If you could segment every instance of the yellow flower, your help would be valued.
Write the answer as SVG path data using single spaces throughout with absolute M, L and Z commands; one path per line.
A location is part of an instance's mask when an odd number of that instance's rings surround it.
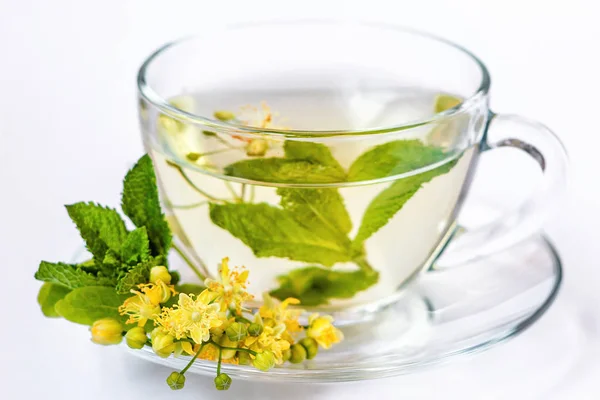
M 289 309 L 288 306 L 301 304 L 299 300 L 294 298 L 288 298 L 281 302 L 278 302 L 267 293 L 263 293 L 263 306 L 260 307 L 258 315 L 264 320 L 265 324 L 276 327 L 283 324 L 285 332 L 284 338 L 293 343 L 293 336 L 297 333 L 301 332 L 302 328 L 297 320 L 304 310 L 299 309 Z
M 145 325 L 148 319 L 154 319 L 159 315 L 161 310 L 160 305 L 159 298 L 157 299 L 156 291 L 153 291 L 147 287 L 144 287 L 139 291 L 132 290 L 135 296 L 128 298 L 124 302 L 119 308 L 119 313 L 122 315 L 128 315 L 129 317 L 126 323 L 129 324 L 137 323 L 140 327 Z M 145 292 L 150 292 L 150 296 Z
M 277 327 L 265 326 L 263 331 L 258 337 L 248 336 L 243 342 L 245 347 L 257 352 L 269 351 L 273 353 L 276 359 L 276 364 L 281 364 L 283 361 L 283 352 L 291 347 L 291 342 L 282 337 L 282 334 L 285 334 L 285 325 L 278 325 Z
M 222 325 L 224 316 L 219 311 L 219 304 L 213 301 L 215 296 L 206 290 L 194 299 L 194 294 L 189 295 L 182 293 L 179 296 L 178 304 L 171 308 L 164 308 L 162 313 L 156 320 L 157 325 L 161 326 L 164 331 L 172 335 L 177 339 L 188 337 L 192 339 L 195 343 L 199 344 L 210 339 L 210 329 Z
M 330 316 L 320 316 L 316 313 L 309 316 L 309 327 L 306 332 L 308 337 L 315 339 L 317 343 L 325 349 L 329 349 L 334 344 L 340 342 L 343 338 L 343 333 L 332 325 L 333 318 Z
M 248 273 L 247 269 L 241 272 L 235 271 L 230 271 L 228 264 L 229 258 L 223 258 L 220 271 L 220 280 L 206 279 L 205 284 L 210 291 L 220 296 L 219 302 L 221 305 L 221 311 L 225 311 L 230 308 L 235 309 L 238 314 L 241 314 L 242 306 L 243 302 L 250 300 L 253 296 L 246 292 Z

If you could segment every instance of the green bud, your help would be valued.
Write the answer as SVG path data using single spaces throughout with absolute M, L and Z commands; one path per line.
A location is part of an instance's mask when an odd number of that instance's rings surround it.
M 115 319 L 110 318 L 106 318 L 95 321 L 90 329 L 91 330 L 92 340 L 95 344 L 106 345 L 119 344 L 122 340 L 123 327 L 121 323 Z
M 191 152 L 187 154 L 186 157 L 188 160 L 194 162 L 198 160 L 201 156 L 201 154 L 195 152 Z
M 246 338 L 247 334 L 247 329 L 245 325 L 241 323 L 238 322 L 234 322 L 226 329 L 226 333 L 229 339 L 234 342 L 238 342 L 243 340 Z
M 284 362 L 289 360 L 290 359 L 292 354 L 291 349 L 287 349 L 282 352 L 282 359 Z
M 247 330 L 248 330 L 248 334 L 255 337 L 260 335 L 263 331 L 263 326 L 257 323 L 254 323 L 250 324 Z
M 152 347 L 155 353 L 159 356 L 163 358 L 167 358 L 172 354 L 175 349 L 174 337 L 170 335 L 162 333 L 158 333 L 160 334 L 155 335 L 152 341 Z
M 219 390 L 228 390 L 231 385 L 232 379 L 225 373 L 221 373 L 214 379 L 215 387 Z
M 291 356 L 289 360 L 290 362 L 295 364 L 303 362 L 306 359 L 307 355 L 306 349 L 301 345 L 299 344 L 295 344 L 290 347 L 291 352 Z
M 235 115 L 232 112 L 224 110 L 222 110 L 214 112 L 214 117 L 219 120 L 224 121 L 229 121 L 235 119 Z
M 267 141 L 263 139 L 253 139 L 246 147 L 246 154 L 249 156 L 264 156 L 269 146 Z
M 305 349 L 307 354 L 306 358 L 310 360 L 314 358 L 317 354 L 318 350 L 318 344 L 315 339 L 308 337 L 307 337 L 300 340 L 299 344 L 303 346 Z
M 125 336 L 127 344 L 130 348 L 135 349 L 141 349 L 145 345 L 147 340 L 147 336 L 144 327 L 134 327 L 129 330 Z
M 216 136 L 216 133 L 211 131 L 203 130 L 202 133 L 206 136 Z
M 168 270 L 165 266 L 156 266 L 151 268 L 150 273 L 150 281 L 156 284 L 158 280 L 160 280 L 164 283 L 168 285 L 171 283 L 171 276 Z
M 166 381 L 169 386 L 172 390 L 179 390 L 183 388 L 185 383 L 186 379 L 184 375 L 178 372 L 172 372 L 169 376 Z
M 275 358 L 274 354 L 270 351 L 264 351 L 257 354 L 253 362 L 254 367 L 262 371 L 267 371 L 274 367 L 275 363 Z
M 251 361 L 250 357 L 248 353 L 244 351 L 238 351 L 237 353 L 238 361 L 239 365 L 250 365 Z

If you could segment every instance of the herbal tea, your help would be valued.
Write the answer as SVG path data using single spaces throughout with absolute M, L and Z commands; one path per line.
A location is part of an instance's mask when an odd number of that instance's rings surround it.
M 459 124 L 426 131 L 411 130 L 411 136 L 383 135 L 375 141 L 355 138 L 326 145 L 311 136 L 309 141 L 248 137 L 205 130 L 160 114 L 156 119 L 157 142 L 145 141 L 152 158 L 170 224 L 182 243 L 199 256 L 209 269 L 203 273 L 214 275 L 223 256 L 228 254 L 234 263 L 251 266 L 251 292 L 259 298 L 265 290 L 280 299 L 295 297 L 305 306 L 336 307 L 367 303 L 389 296 L 428 262 L 452 226 L 474 152 L 474 147 L 450 156 L 446 147 L 449 136 L 458 136 Z M 319 92 L 277 93 L 222 93 L 217 97 L 200 93 L 172 98 L 173 106 L 198 115 L 214 115 L 215 119 L 261 128 L 307 130 L 355 130 L 402 124 L 429 117 L 435 112 L 457 105 L 460 101 L 454 97 L 421 90 L 404 90 L 399 92 L 373 91 L 353 99 Z

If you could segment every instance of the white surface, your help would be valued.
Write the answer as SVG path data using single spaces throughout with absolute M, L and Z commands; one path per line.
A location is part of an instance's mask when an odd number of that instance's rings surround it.
M 2 309 L 0 328 L 2 398 L 90 399 L 131 398 L 136 395 L 151 399 L 173 398 L 320 399 L 397 398 L 424 399 L 597 399 L 600 391 L 594 381 L 600 372 L 600 338 L 597 306 L 598 262 L 593 251 L 597 244 L 600 221 L 598 167 L 600 137 L 596 120 L 600 82 L 598 5 L 592 1 L 409 1 L 222 1 L 28 1 L 0 0 L 0 176 L 2 184 L 0 237 L 4 273 L 0 289 Z M 136 118 L 134 77 L 142 58 L 163 42 L 222 23 L 280 17 L 331 17 L 335 16 L 387 21 L 419 28 L 447 37 L 470 48 L 487 63 L 492 75 L 492 105 L 494 110 L 521 113 L 544 122 L 561 134 L 572 160 L 572 185 L 569 201 L 546 227 L 562 254 L 568 274 L 556 307 L 536 326 L 522 336 L 491 351 L 415 375 L 377 381 L 317 386 L 258 385 L 237 380 L 229 393 L 213 392 L 211 379 L 189 376 L 185 391 L 172 393 L 163 382 L 169 370 L 144 363 L 114 348 L 103 348 L 90 343 L 86 329 L 58 320 L 45 320 L 34 301 L 39 285 L 32 276 L 40 259 L 59 260 L 69 256 L 79 241 L 62 205 L 86 199 L 117 205 L 123 171 L 142 153 Z M 245 43 L 256 48 L 257 57 L 264 51 L 277 51 L 266 43 Z

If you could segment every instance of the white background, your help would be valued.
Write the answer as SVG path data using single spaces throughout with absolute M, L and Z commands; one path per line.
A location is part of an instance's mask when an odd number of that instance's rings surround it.
M 598 399 L 600 390 L 594 382 L 600 373 L 598 262 L 593 251 L 598 247 L 600 216 L 598 197 L 600 193 L 599 167 L 600 41 L 599 8 L 593 0 L 493 1 L 309 1 L 122 1 L 0 0 L 0 246 L 3 264 L 0 285 L 0 391 L 2 399 L 25 398 L 70 399 L 172 398 L 319 399 L 339 398 L 474 399 Z M 40 259 L 57 260 L 66 259 L 79 244 L 77 234 L 61 205 L 87 199 L 117 206 L 123 172 L 143 152 L 137 126 L 134 78 L 142 58 L 164 42 L 226 23 L 280 17 L 333 17 L 388 21 L 435 33 L 467 46 L 487 63 L 492 75 L 492 108 L 497 111 L 520 113 L 544 122 L 558 132 L 570 153 L 572 182 L 568 201 L 545 227 L 562 254 L 567 273 L 565 285 L 555 307 L 536 326 L 513 341 L 481 355 L 456 360 L 452 364 L 410 376 L 375 381 L 330 385 L 280 385 L 249 383 L 238 380 L 227 394 L 213 391 L 212 379 L 189 375 L 185 391 L 171 392 L 163 382 L 170 370 L 139 361 L 118 349 L 92 345 L 85 328 L 43 318 L 34 299 L 40 284 L 32 278 Z M 256 56 L 270 50 L 268 38 L 264 43 L 246 43 L 256 47 Z

